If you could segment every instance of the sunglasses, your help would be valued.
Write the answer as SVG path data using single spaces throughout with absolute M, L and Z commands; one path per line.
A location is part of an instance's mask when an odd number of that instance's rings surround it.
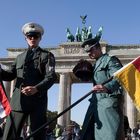
M 40 36 L 35 34 L 36 35 L 27 35 L 27 38 L 31 40 L 32 38 L 36 39 L 40 38 Z

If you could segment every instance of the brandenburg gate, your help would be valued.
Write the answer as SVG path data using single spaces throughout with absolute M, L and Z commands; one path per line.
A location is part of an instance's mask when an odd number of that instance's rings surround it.
M 80 59 L 86 59 L 90 61 L 91 61 L 88 56 L 80 46 L 82 42 L 65 42 L 53 48 L 45 48 L 52 52 L 55 56 L 56 60 L 56 68 L 57 78 L 58 76 L 56 83 L 59 83 L 59 87 L 58 108 L 58 113 L 60 113 L 65 109 L 71 105 L 71 90 L 72 84 L 77 83 L 83 83 L 83 82 L 76 78 L 72 71 L 73 68 L 77 63 Z M 110 45 L 106 42 L 104 41 L 99 42 L 101 43 L 103 53 L 109 52 L 109 55 L 116 55 L 121 61 L 123 65 L 124 65 L 131 61 L 135 58 L 140 55 L 140 45 Z M 124 114 L 127 115 L 128 119 L 129 119 L 130 127 L 133 128 L 136 126 L 137 115 L 137 111 L 127 93 L 124 93 Z M 3 68 L 8 69 L 18 54 L 19 54 L 25 50 L 27 48 L 9 48 L 7 49 L 8 53 L 8 57 L 6 58 L 0 58 L 0 64 L 1 62 Z M 71 111 L 69 111 L 65 113 L 65 114 L 58 118 L 57 123 L 63 126 L 67 126 L 70 122 L 71 116 Z M 11 98 L 12 94 L 12 93 L 14 85 L 14 81 L 10 81 L 12 82 L 4 82 L 4 84 L 6 91 Z M 92 63 L 95 63 L 92 59 Z

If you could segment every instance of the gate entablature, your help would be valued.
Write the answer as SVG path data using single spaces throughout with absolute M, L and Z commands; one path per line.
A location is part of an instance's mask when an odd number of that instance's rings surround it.
M 75 82 L 81 82 L 77 79 L 76 79 L 72 72 L 73 67 L 75 66 L 80 59 L 85 59 L 93 63 L 94 63 L 93 60 L 90 60 L 87 54 L 81 46 L 81 42 L 66 42 L 61 44 L 57 46 L 59 47 L 49 48 L 45 48 L 43 49 L 47 49 L 53 53 L 56 59 L 56 73 L 70 73 L 72 80 L 75 84 Z M 104 41 L 99 42 L 101 43 L 103 53 L 109 52 L 108 53 L 111 55 L 115 55 L 121 60 L 122 64 L 126 64 L 131 61 L 138 56 L 139 56 L 140 52 L 140 45 L 109 45 Z M 8 48 L 8 57 L 6 58 L 0 58 L 0 63 L 4 64 L 9 65 L 13 62 L 17 55 L 23 52 L 26 48 Z M 58 75 L 59 77 L 59 74 Z

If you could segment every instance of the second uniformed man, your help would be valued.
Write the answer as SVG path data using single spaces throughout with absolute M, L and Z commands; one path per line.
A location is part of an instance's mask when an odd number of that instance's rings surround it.
M 2 69 L 0 75 L 1 73 L 2 80 L 6 81 L 10 81 L 16 79 L 15 86 L 13 93 L 13 95 L 10 104 L 11 102 L 12 111 L 10 115 L 11 116 L 8 116 L 6 124 L 4 133 L 3 140 L 15 140 L 20 136 L 21 130 L 25 120 L 28 118 L 30 121 L 30 128 L 32 132 L 41 126 L 46 122 L 47 96 L 47 91 L 54 83 L 56 79 L 55 68 L 55 60 L 54 56 L 51 52 L 44 50 L 39 47 L 39 43 L 41 40 L 44 33 L 44 30 L 42 26 L 36 23 L 27 23 L 22 27 L 22 31 L 25 36 L 25 40 L 26 40 L 28 45 L 28 49 L 22 53 L 18 55 L 11 67 L 10 70 L 6 71 L 7 70 Z M 34 136 L 33 135 L 33 140 L 46 140 L 46 135 L 45 130 L 42 130 Z
M 123 109 L 122 111 L 123 105 L 123 94 L 122 89 L 120 85 L 116 79 L 109 80 L 112 76 L 114 72 L 118 71 L 122 66 L 122 65 L 119 59 L 115 56 L 110 56 L 107 53 L 103 54 L 101 46 L 99 41 L 101 37 L 101 34 L 97 35 L 93 38 L 85 41 L 83 42 L 82 46 L 84 49 L 88 54 L 90 59 L 94 59 L 96 61 L 93 65 L 92 79 L 93 85 L 92 90 L 94 91 L 91 98 L 89 99 L 90 103 L 86 114 L 85 117 L 82 128 L 81 136 L 80 140 L 124 140 L 123 135 Z

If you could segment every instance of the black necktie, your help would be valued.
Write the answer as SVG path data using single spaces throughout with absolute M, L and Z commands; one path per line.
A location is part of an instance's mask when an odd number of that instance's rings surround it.
M 28 49 L 26 57 L 26 61 L 28 61 L 32 59 L 33 55 L 33 50 L 32 49 Z

